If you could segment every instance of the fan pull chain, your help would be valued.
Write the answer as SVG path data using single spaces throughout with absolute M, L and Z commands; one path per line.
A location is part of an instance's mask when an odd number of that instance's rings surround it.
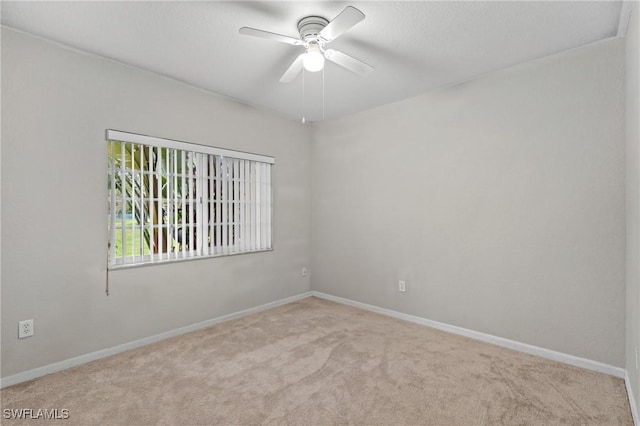
M 304 114 L 305 106 L 305 71 L 303 67 L 302 74 L 302 124 L 305 124 L 306 120 L 305 113 Z
M 322 72 L 322 119 L 324 122 L 325 118 L 325 68 L 327 67 L 323 67 Z

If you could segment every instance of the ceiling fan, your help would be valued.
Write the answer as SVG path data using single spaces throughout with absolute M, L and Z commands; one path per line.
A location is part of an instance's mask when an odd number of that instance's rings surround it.
M 349 6 L 331 21 L 319 16 L 308 16 L 303 18 L 298 22 L 299 38 L 295 38 L 262 30 L 246 27 L 239 28 L 240 34 L 264 38 L 296 46 L 301 46 L 305 47 L 305 52 L 299 55 L 284 73 L 279 81 L 284 83 L 293 81 L 302 69 L 312 72 L 323 70 L 325 58 L 361 76 L 366 76 L 375 68 L 349 55 L 334 49 L 325 49 L 325 45 L 334 40 L 366 17 L 359 9 Z

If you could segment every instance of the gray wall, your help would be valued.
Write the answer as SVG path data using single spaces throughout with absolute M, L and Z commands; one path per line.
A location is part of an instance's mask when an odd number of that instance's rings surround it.
M 155 334 L 308 291 L 310 287 L 309 278 L 301 278 L 300 269 L 310 263 L 310 138 L 308 128 L 269 113 L 199 91 L 177 82 L 144 71 L 66 49 L 10 30 L 2 29 L 2 328 L 2 377 Z M 105 296 L 106 212 L 106 127 L 275 156 L 274 179 L 275 210 L 274 251 L 111 272 L 111 296 Z M 17 340 L 17 320 L 35 318 L 35 337 Z
M 626 366 L 636 402 L 636 406 L 640 406 L 640 374 L 636 365 L 636 350 L 640 350 L 640 202 L 640 133 L 639 129 L 640 111 L 639 101 L 640 89 L 639 79 L 640 75 L 640 3 L 634 2 L 632 14 L 627 33 L 626 42 L 626 132 L 627 208 L 627 293 L 626 348 Z
M 481 78 L 314 127 L 312 137 L 312 286 L 315 290 L 619 366 L 624 367 L 625 293 L 624 41 L 618 38 L 504 70 Z M 397 292 L 397 280 L 407 280 L 407 293 Z

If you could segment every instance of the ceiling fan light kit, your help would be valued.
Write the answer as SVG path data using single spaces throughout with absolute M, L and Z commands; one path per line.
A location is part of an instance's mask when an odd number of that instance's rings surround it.
M 320 49 L 320 46 L 316 43 L 311 43 L 303 57 L 303 65 L 305 69 L 310 72 L 317 72 L 323 69 L 325 61 L 325 59 Z
M 303 68 L 308 71 L 315 72 L 322 70 L 326 59 L 364 77 L 373 71 L 373 67 L 349 55 L 333 49 L 325 49 L 325 45 L 332 41 L 364 19 L 365 15 L 356 8 L 349 6 L 331 21 L 318 16 L 306 16 L 298 22 L 299 39 L 270 32 L 247 27 L 240 28 L 239 33 L 245 35 L 269 39 L 283 43 L 304 47 L 305 52 L 298 56 L 281 77 L 280 82 L 292 82 Z

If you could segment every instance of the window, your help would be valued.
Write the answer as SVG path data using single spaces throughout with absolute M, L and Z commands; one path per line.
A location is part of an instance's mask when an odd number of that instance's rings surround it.
M 275 160 L 271 157 L 192 144 L 111 130 L 106 135 L 108 147 L 109 251 L 109 268 L 117 267 L 270 250 L 272 246 L 272 212 L 271 167 Z

